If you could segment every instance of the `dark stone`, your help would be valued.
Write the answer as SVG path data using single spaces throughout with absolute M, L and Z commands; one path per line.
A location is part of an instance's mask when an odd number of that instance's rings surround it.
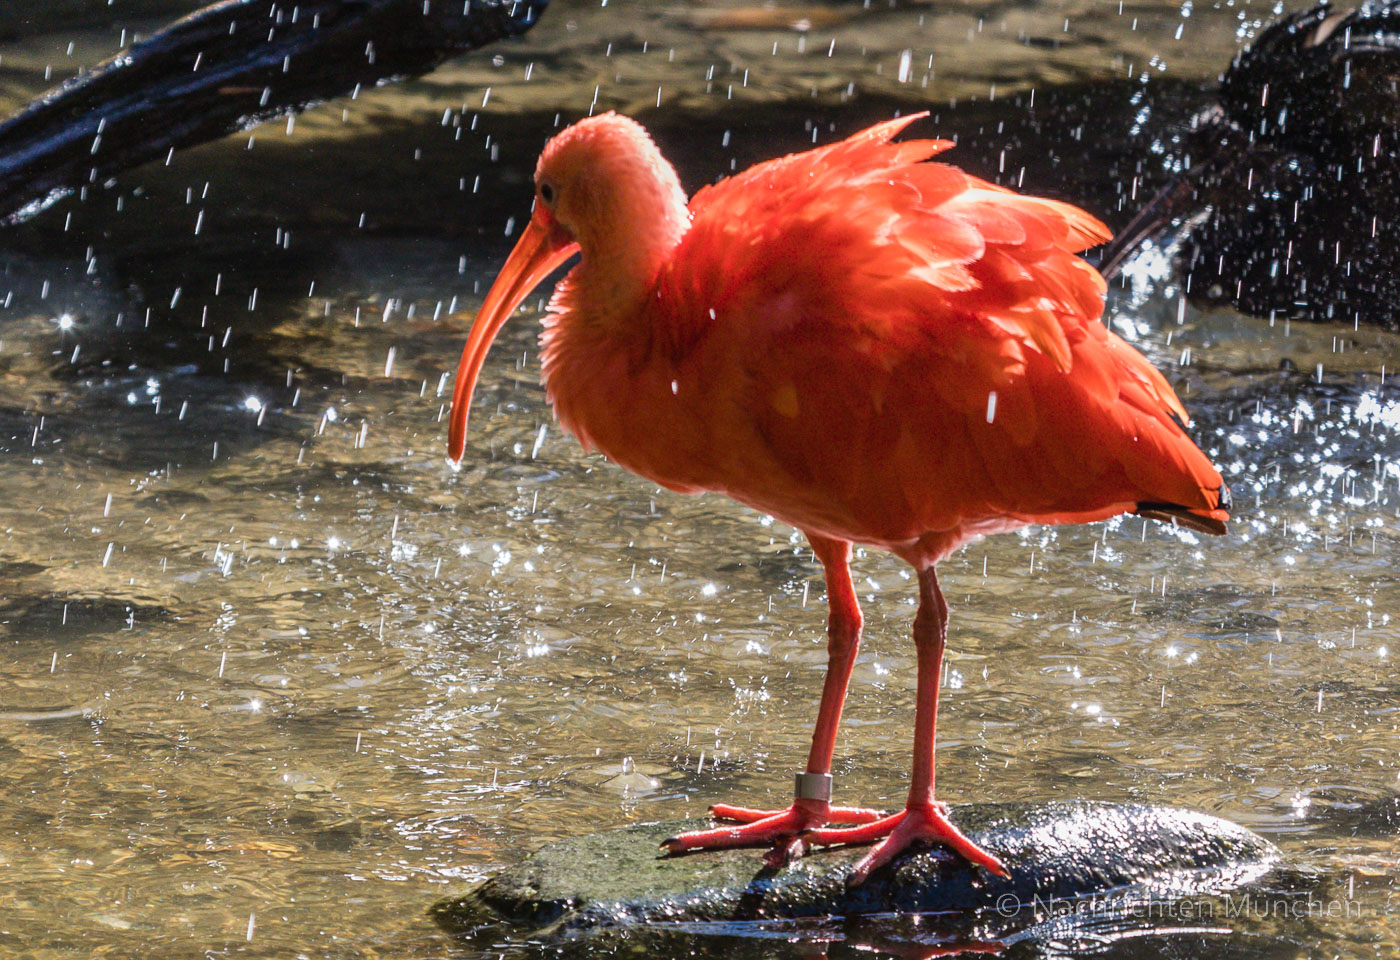
M 849 868 L 869 847 L 826 848 L 776 872 L 764 869 L 758 849 L 703 851 L 677 857 L 662 856 L 656 845 L 675 833 L 702 825 L 701 821 L 654 823 L 554 842 L 459 897 L 441 901 L 431 909 L 435 920 L 450 931 L 499 940 L 564 943 L 623 937 L 636 949 L 640 937 L 702 932 L 753 936 L 755 931 L 799 933 L 838 920 L 848 924 L 886 914 L 921 914 L 920 937 L 936 929 L 938 942 L 1000 941 L 1052 920 L 1056 937 L 1063 937 L 1065 912 L 1091 923 L 1121 923 L 1137 906 L 1225 894 L 1257 882 L 1277 868 L 1281 855 L 1270 842 L 1232 823 L 1197 812 L 1160 807 L 1086 802 L 1059 802 L 1039 805 L 986 803 L 954 806 L 951 818 L 975 841 L 1007 862 L 1011 876 L 996 877 L 939 848 L 907 854 L 854 890 L 845 888 Z M 1090 905 L 1088 910 L 1063 909 L 1071 904 Z M 1157 924 L 1173 925 L 1165 914 Z

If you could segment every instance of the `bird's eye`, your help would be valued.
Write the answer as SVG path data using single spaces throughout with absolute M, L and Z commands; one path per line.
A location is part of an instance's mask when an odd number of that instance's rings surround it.
M 540 184 L 540 195 L 546 204 L 553 204 L 555 197 L 555 191 L 552 185 L 548 183 Z

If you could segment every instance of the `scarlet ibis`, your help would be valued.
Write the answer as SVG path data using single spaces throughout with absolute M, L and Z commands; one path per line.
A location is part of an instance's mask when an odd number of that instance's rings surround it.
M 1186 411 L 1161 373 L 1100 321 L 1106 283 L 1076 252 L 1109 238 L 1101 222 L 1070 204 L 1018 194 L 928 159 L 953 145 L 943 140 L 891 140 L 924 113 L 880 123 L 841 142 L 766 162 L 698 192 L 689 205 L 675 172 L 637 122 L 611 113 L 578 122 L 549 140 L 537 164 L 533 216 L 484 301 L 460 359 L 450 420 L 450 455 L 463 457 L 469 402 L 492 340 L 529 291 L 578 252 L 581 261 L 556 287 L 541 335 L 543 379 L 559 422 L 586 447 L 671 490 L 687 493 L 716 490 L 802 530 L 824 568 L 829 604 L 827 673 L 810 752 L 791 806 L 776 812 L 715 805 L 714 815 L 744 824 L 685 833 L 664 843 L 666 851 L 771 844 L 770 863 L 782 864 L 814 845 L 881 842 L 853 868 L 854 884 L 915 841 L 935 841 L 998 874 L 1006 867 L 959 832 L 934 794 L 935 725 L 948 613 L 934 565 L 969 540 L 1029 524 L 1087 522 L 1128 512 L 1222 535 L 1230 501 L 1221 477 L 1185 432 Z M 918 669 L 912 780 L 906 808 L 895 814 L 831 805 L 831 764 L 839 721 L 863 620 L 848 566 L 853 542 L 890 550 L 917 571 L 919 604 L 913 627 Z

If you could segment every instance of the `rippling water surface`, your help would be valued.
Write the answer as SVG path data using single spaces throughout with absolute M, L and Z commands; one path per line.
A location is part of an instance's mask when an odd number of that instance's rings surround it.
M 1272 5 L 1141 3 L 931 6 L 557 3 L 524 41 L 467 57 L 420 81 L 365 93 L 128 174 L 0 234 L 0 862 L 0 946 L 14 956 L 474 956 L 430 924 L 426 905 L 546 840 L 642 820 L 698 815 L 711 800 L 781 804 L 804 754 L 825 665 L 821 570 L 793 530 L 719 497 L 680 498 L 584 453 L 554 425 L 539 385 L 533 309 L 497 342 L 477 396 L 469 455 L 459 472 L 445 462 L 444 394 L 470 315 L 528 211 L 528 172 L 547 132 L 597 105 L 639 111 L 695 187 L 744 164 L 928 103 L 963 146 L 952 158 L 1003 181 L 1074 198 L 1122 224 L 1152 180 L 1151 131 L 1133 128 L 1143 91 L 1161 92 L 1158 117 L 1184 116 Z M 1209 541 L 1135 519 L 1006 535 L 969 547 L 941 567 L 954 615 L 939 754 L 940 791 L 948 800 L 1084 798 L 1178 804 L 1212 811 L 1268 834 L 1292 856 L 1348 878 L 1356 915 L 1284 929 L 1278 956 L 1391 957 L 1400 949 L 1395 899 L 1400 545 L 1400 337 L 1364 329 L 1291 325 L 1196 309 L 1147 268 L 1109 303 L 1113 320 L 1171 374 L 1196 418 L 1195 433 L 1228 475 L 1239 510 L 1229 538 Z M 836 769 L 840 797 L 897 806 L 905 792 L 913 708 L 912 581 L 897 560 L 871 551 L 854 566 L 869 636 L 854 677 Z M 75 31 L 35 20 L 0 49 L 0 110 L 114 51 L 121 28 L 152 29 L 130 2 L 125 22 Z

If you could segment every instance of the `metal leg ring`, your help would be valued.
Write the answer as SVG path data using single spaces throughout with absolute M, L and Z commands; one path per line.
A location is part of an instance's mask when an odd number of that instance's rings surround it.
M 829 774 L 805 773 L 796 774 L 795 796 L 797 800 L 806 799 L 830 802 L 832 794 L 832 776 Z

